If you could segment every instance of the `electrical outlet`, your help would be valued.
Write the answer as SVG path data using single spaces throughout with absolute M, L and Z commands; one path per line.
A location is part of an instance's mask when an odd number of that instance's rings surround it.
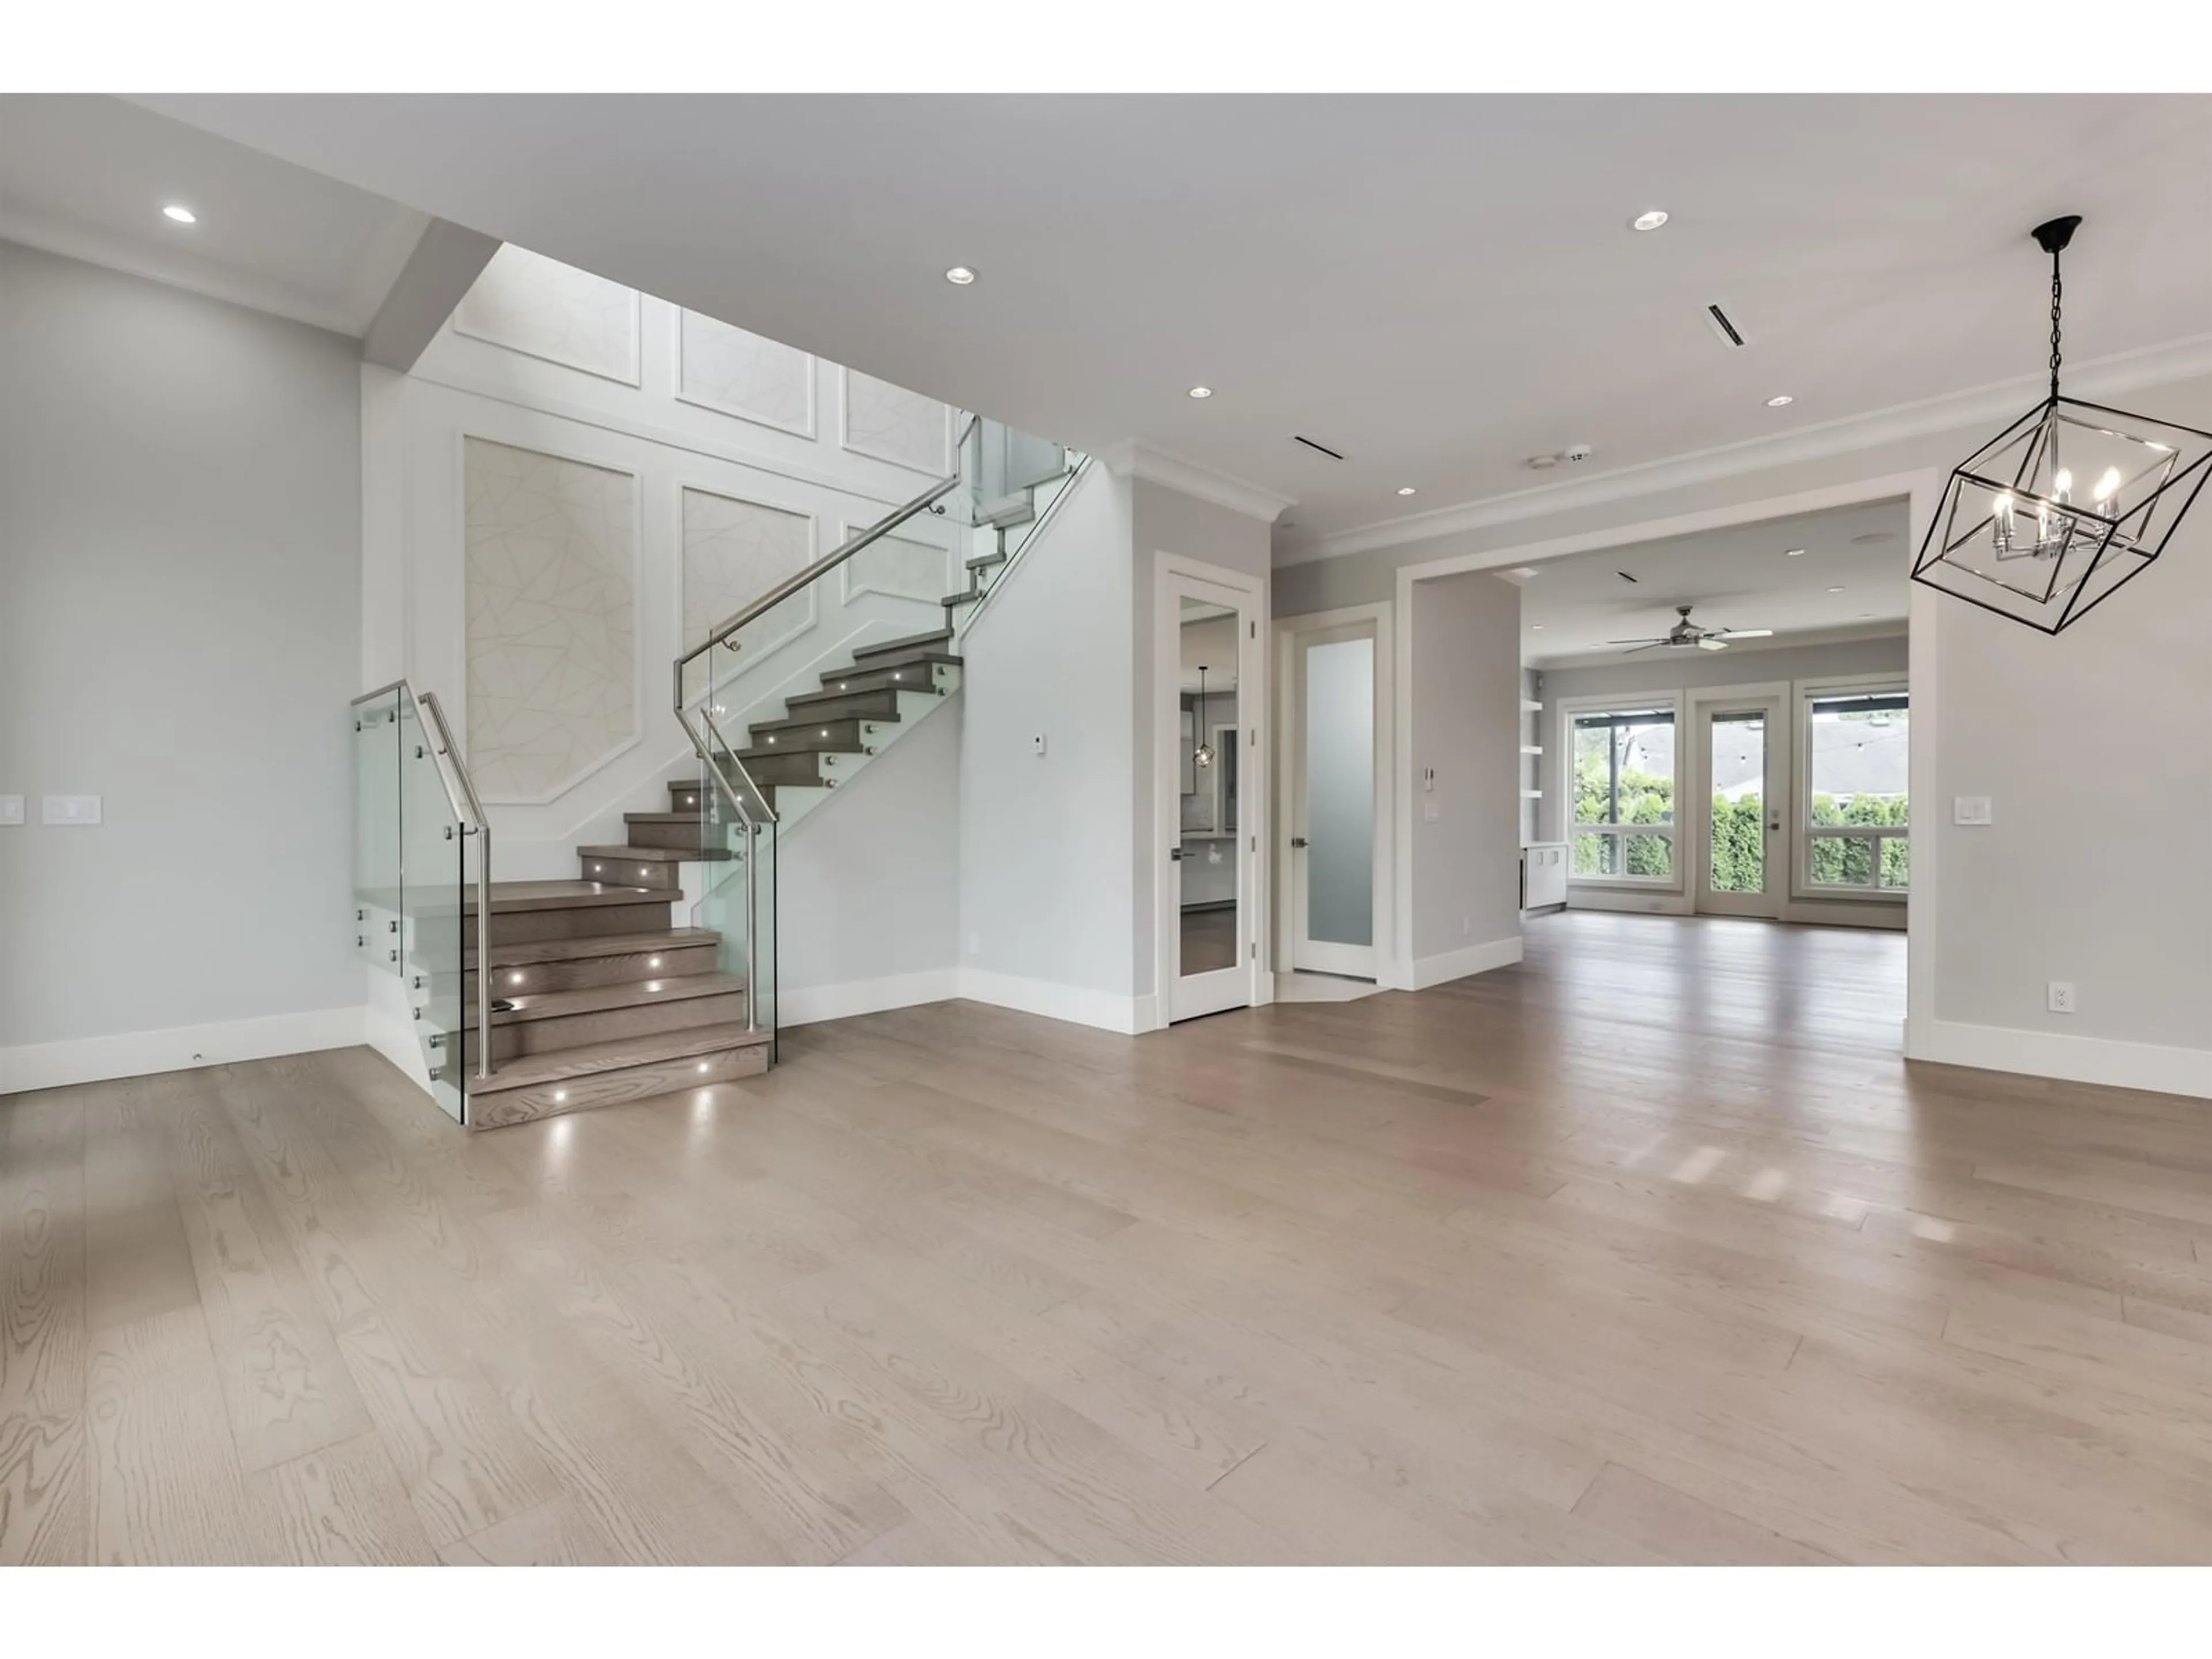
M 1425 822 L 1435 823 L 1440 820 L 1441 817 L 1440 803 L 1431 799 L 1424 802 L 1423 817 Z
M 1462 915 L 1462 937 L 1471 937 L 1471 917 Z
M 2050 1012 L 2071 1015 L 2076 1012 L 2076 1000 L 2075 987 L 2071 981 L 2049 981 L 2047 994 L 2047 1006 Z
M 1958 796 L 1954 800 L 1954 823 L 1959 825 L 1987 826 L 1992 823 L 1992 804 L 1990 797 Z

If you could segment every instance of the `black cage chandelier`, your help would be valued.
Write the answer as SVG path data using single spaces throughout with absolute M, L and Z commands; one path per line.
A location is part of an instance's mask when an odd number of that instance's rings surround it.
M 2212 434 L 2063 396 L 2060 392 L 2062 282 L 2059 259 L 2081 219 L 2069 215 L 2038 226 L 2032 235 L 2051 258 L 2050 392 L 2048 397 L 1955 469 L 1912 572 L 1915 580 L 2053 635 L 2079 619 L 2157 558 L 2212 471 Z

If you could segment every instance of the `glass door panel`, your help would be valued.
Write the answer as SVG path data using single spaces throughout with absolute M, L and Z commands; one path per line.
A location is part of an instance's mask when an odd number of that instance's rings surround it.
M 1780 837 L 1782 757 L 1777 738 L 1781 730 L 1778 704 L 1769 701 L 1709 709 L 1704 714 L 1702 755 L 1707 819 L 1697 908 L 1709 913 L 1778 916 L 1783 889 L 1779 855 L 1785 843 Z
M 1375 721 L 1374 674 L 1376 644 L 1371 623 L 1353 637 L 1337 630 L 1298 640 L 1297 647 L 1297 701 L 1291 853 L 1297 909 L 1291 945 L 1294 969 L 1374 978 Z
M 1241 783 L 1243 672 L 1248 656 L 1246 618 L 1233 603 L 1183 594 L 1176 613 L 1176 743 L 1175 751 L 1178 838 L 1170 853 L 1175 896 L 1171 1019 L 1248 1005 L 1251 999 L 1249 963 L 1253 934 Z

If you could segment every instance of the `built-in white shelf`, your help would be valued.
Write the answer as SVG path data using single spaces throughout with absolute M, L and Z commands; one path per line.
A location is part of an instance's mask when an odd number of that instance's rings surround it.
M 1525 756 L 1540 756 L 1546 751 L 1541 744 L 1522 744 L 1519 751 Z
M 1540 701 L 1523 698 L 1521 702 L 1521 712 L 1531 714 L 1542 712 L 1543 703 Z

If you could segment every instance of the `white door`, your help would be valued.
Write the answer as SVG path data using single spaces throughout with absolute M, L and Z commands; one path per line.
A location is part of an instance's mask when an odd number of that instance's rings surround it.
M 1375 978 L 1376 811 L 1376 623 L 1366 621 L 1294 636 L 1291 658 L 1292 701 L 1288 840 L 1291 900 L 1291 953 L 1292 969 L 1370 979 Z
M 1779 918 L 1787 887 L 1789 838 L 1785 833 L 1788 769 L 1782 698 L 1769 696 L 1698 704 L 1694 775 L 1705 818 L 1697 861 L 1696 909 L 1704 913 Z
M 1159 618 L 1159 779 L 1164 856 L 1161 921 L 1167 978 L 1166 1018 L 1176 1021 L 1251 1005 L 1257 998 L 1257 842 L 1264 817 L 1264 782 L 1257 739 L 1264 720 L 1258 586 L 1226 571 L 1216 582 L 1179 562 L 1162 567 Z

